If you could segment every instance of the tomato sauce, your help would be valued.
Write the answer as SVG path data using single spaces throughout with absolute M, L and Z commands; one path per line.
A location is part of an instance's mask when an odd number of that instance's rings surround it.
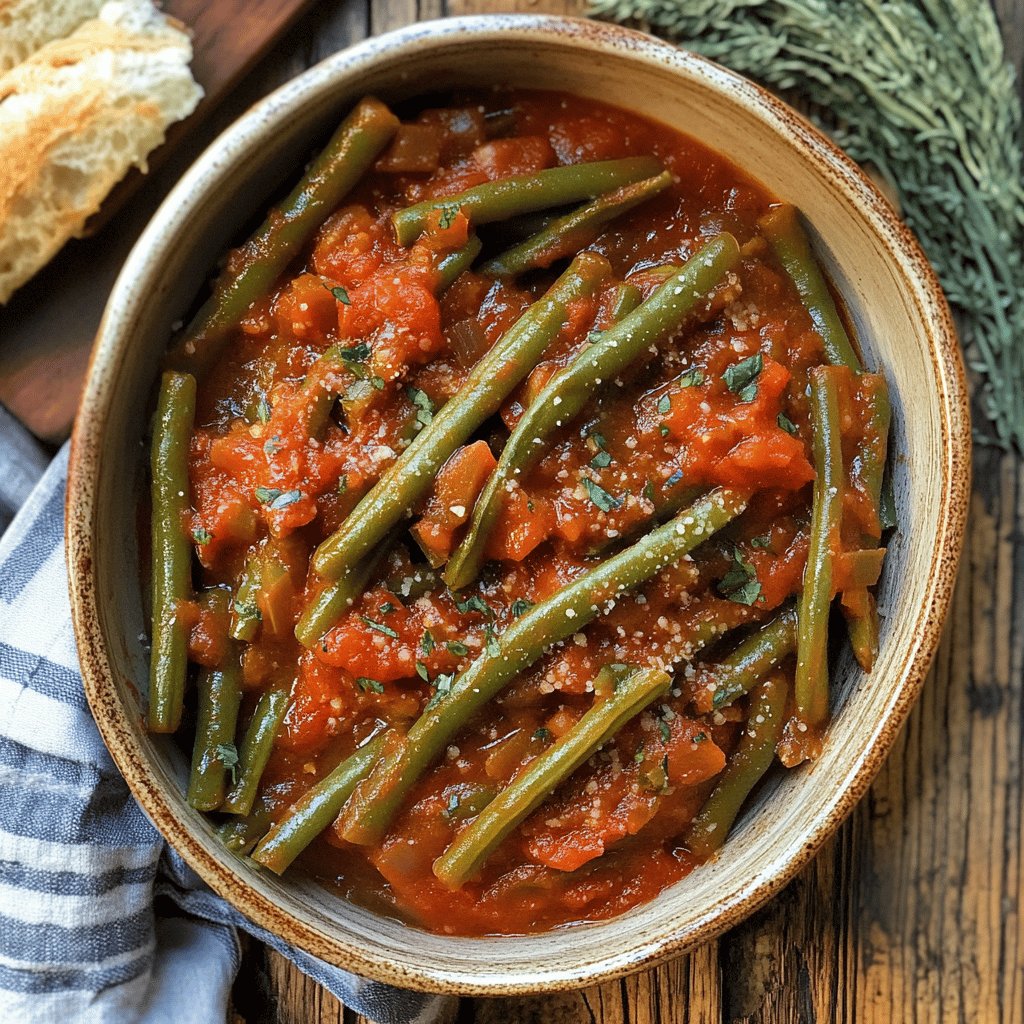
M 252 306 L 223 359 L 202 385 L 191 453 L 192 529 L 207 586 L 235 582 L 252 553 L 272 547 L 279 572 L 259 593 L 260 631 L 243 656 L 244 716 L 268 687 L 288 686 L 292 699 L 258 798 L 276 816 L 371 735 L 414 722 L 439 683 L 468 665 L 508 623 L 649 525 L 679 489 L 727 485 L 753 492 L 751 507 L 738 523 L 612 606 L 591 625 L 551 649 L 464 730 L 416 787 L 380 844 L 352 847 L 330 829 L 302 857 L 306 867 L 353 900 L 435 931 L 471 935 L 530 932 L 613 916 L 654 897 L 695 866 L 680 839 L 738 742 L 745 704 L 701 714 L 694 704 L 694 651 L 714 651 L 719 634 L 763 621 L 799 589 L 807 552 L 812 469 L 806 393 L 808 368 L 823 361 L 822 344 L 791 282 L 756 231 L 774 198 L 746 174 L 695 140 L 625 111 L 565 94 L 499 90 L 402 111 L 408 126 L 266 299 Z M 493 421 L 446 464 L 403 538 L 384 559 L 364 593 L 311 651 L 293 638 L 294 622 L 321 585 L 309 568 L 310 553 L 342 520 L 440 406 L 456 392 L 475 362 L 552 282 L 560 266 L 499 282 L 468 270 L 437 298 L 435 260 L 467 241 L 466 216 L 437 219 L 411 248 L 395 243 L 389 217 L 398 208 L 497 179 L 560 165 L 654 153 L 674 175 L 672 187 L 609 225 L 591 248 L 611 261 L 615 278 L 652 293 L 661 264 L 682 264 L 708 237 L 729 230 L 742 246 L 743 262 L 715 293 L 710 309 L 597 393 L 511 491 L 487 548 L 488 567 L 473 587 L 453 597 L 430 568 L 452 553 L 506 435 L 541 386 L 609 322 L 613 284 L 570 306 L 562 333 Z M 677 668 L 667 699 L 638 716 L 505 840 L 477 878 L 453 892 L 433 877 L 432 863 L 494 793 L 583 715 L 592 700 L 594 676 L 609 661 Z M 318 390 L 357 383 L 355 399 L 311 430 Z M 204 614 L 193 629 L 193 649 L 202 660 L 214 659 L 225 625 Z M 880 529 L 872 504 L 853 486 L 845 499 L 859 531 L 877 539 Z M 728 369 L 757 354 L 763 360 L 754 395 L 728 385 Z M 322 368 L 317 358 L 338 341 L 366 347 L 351 367 Z M 484 246 L 496 252 L 516 224 L 482 227 Z M 845 414 L 855 424 L 860 396 L 851 379 Z

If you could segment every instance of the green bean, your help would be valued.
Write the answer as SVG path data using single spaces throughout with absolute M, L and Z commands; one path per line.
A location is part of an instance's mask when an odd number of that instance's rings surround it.
M 697 707 L 703 712 L 720 709 L 731 704 L 738 698 L 746 694 L 773 668 L 795 650 L 797 613 L 793 607 L 787 607 L 774 618 L 741 642 L 724 658 L 706 669 L 713 677 L 707 689 L 698 694 Z M 705 693 L 709 700 L 699 700 Z
M 381 752 L 384 739 L 381 735 L 357 750 L 287 809 L 283 818 L 275 824 L 259 842 L 251 856 L 254 861 L 280 875 L 313 840 L 331 824 L 358 783 L 368 772 Z
M 289 693 L 284 688 L 267 691 L 261 696 L 243 738 L 238 754 L 238 769 L 236 781 L 221 806 L 223 812 L 246 816 L 251 810 L 263 772 L 270 757 L 275 739 L 282 723 L 289 704 Z
M 188 454 L 195 413 L 196 381 L 192 375 L 168 371 L 163 374 L 155 419 L 151 456 L 152 496 L 151 528 L 153 597 L 148 726 L 151 732 L 172 733 L 178 728 L 182 713 L 188 662 L 188 625 L 179 613 L 179 605 L 191 599 L 191 544 L 184 528 L 189 506 Z
M 246 562 L 231 605 L 231 620 L 229 630 L 231 637 L 239 641 L 251 642 L 255 637 L 260 625 L 262 616 L 257 601 L 257 596 L 260 590 L 262 575 L 262 561 L 261 552 L 257 550 Z
M 342 615 L 361 595 L 371 577 L 390 550 L 392 545 L 386 541 L 335 581 L 320 591 L 303 611 L 295 628 L 295 636 L 304 647 L 312 650 L 321 638 Z
M 723 233 L 705 244 L 680 270 L 631 313 L 601 333 L 593 344 L 585 346 L 570 364 L 552 377 L 526 410 L 506 442 L 497 465 L 475 503 L 470 523 L 462 540 L 450 559 L 442 576 L 453 591 L 472 583 L 483 565 L 486 543 L 497 521 L 508 489 L 542 456 L 545 441 L 563 425 L 572 421 L 604 382 L 609 382 L 653 346 L 673 332 L 739 260 L 739 248 L 733 236 Z
M 233 745 L 241 697 L 241 675 L 238 650 L 235 644 L 229 643 L 224 659 L 216 668 L 201 668 L 197 681 L 198 704 L 196 725 L 187 800 L 190 806 L 200 810 L 210 811 L 219 807 L 225 796 L 228 767 L 225 754 L 234 752 Z M 217 589 L 204 593 L 204 603 L 214 611 L 226 613 L 230 597 L 226 590 Z
M 818 334 L 822 340 L 828 360 L 834 365 L 844 365 L 858 373 L 861 368 L 860 361 L 853 347 L 827 283 L 814 256 L 806 235 L 800 225 L 796 209 L 787 203 L 773 208 L 757 222 L 760 230 L 794 284 Z
M 881 504 L 888 436 L 891 418 L 891 408 L 885 379 L 879 374 L 863 374 L 858 383 L 868 391 L 868 417 L 855 460 L 861 480 L 881 523 Z M 855 659 L 864 671 L 871 671 L 878 648 L 879 625 L 875 598 L 870 592 L 867 596 L 867 609 L 862 615 L 842 606 Z M 877 548 L 881 536 L 864 534 L 862 538 L 862 545 L 867 549 Z
M 269 806 L 261 801 L 249 814 L 243 817 L 231 818 L 218 827 L 217 835 L 226 848 L 237 854 L 247 853 L 267 831 L 273 823 L 273 817 Z
M 660 570 L 684 556 L 744 511 L 747 496 L 727 489 L 715 489 L 672 521 L 651 531 L 631 547 L 605 560 L 514 620 L 497 639 L 492 651 L 485 652 L 454 680 L 447 695 L 438 693 L 409 731 L 401 748 L 392 756 L 384 757 L 369 778 L 357 789 L 343 815 L 343 838 L 361 845 L 380 839 L 412 785 L 431 765 L 452 736 L 510 681 L 544 654 L 549 647 L 585 627 L 600 613 L 602 606 L 656 575 Z
M 536 758 L 501 792 L 490 802 L 471 824 L 461 831 L 433 866 L 434 875 L 448 888 L 458 888 L 478 872 L 488 858 L 506 837 L 549 797 L 551 793 L 629 721 L 669 690 L 671 680 L 669 674 L 657 669 L 644 669 L 635 672 L 618 683 L 609 697 L 595 702 L 579 721 L 555 743 Z
M 797 611 L 797 659 L 794 689 L 797 718 L 813 735 L 820 731 L 828 716 L 829 686 L 827 656 L 828 622 L 832 593 L 833 563 L 833 545 L 838 543 L 842 509 L 843 470 L 837 376 L 844 371 L 836 367 L 823 366 L 811 368 L 809 394 L 813 452 L 816 475 L 813 491 L 812 511 L 807 560 Z
M 320 576 L 332 581 L 338 579 L 390 531 L 431 487 L 442 465 L 498 407 L 533 367 L 560 330 L 566 314 L 562 299 L 568 289 L 567 282 L 573 283 L 574 297 L 596 289 L 608 270 L 607 261 L 587 253 L 588 259 L 577 259 L 545 297 L 534 304 L 476 364 L 461 389 L 434 416 L 337 529 L 313 554 L 313 567 Z
M 721 848 L 745 800 L 772 763 L 781 734 L 788 687 L 784 679 L 776 675 L 759 684 L 753 692 L 745 729 L 737 749 L 729 759 L 711 795 L 691 824 L 685 839 L 686 846 L 699 861 L 706 861 Z
M 364 98 L 345 119 L 288 197 L 270 213 L 256 233 L 239 249 L 234 251 L 214 285 L 210 296 L 171 353 L 171 364 L 186 366 L 202 377 L 215 363 L 233 328 L 237 326 L 254 300 L 266 294 L 277 278 L 354 186 L 392 138 L 400 122 L 378 99 Z
M 430 217 L 435 211 L 462 210 L 474 227 L 528 213 L 589 199 L 628 184 L 659 174 L 664 168 L 653 155 L 557 167 L 528 174 L 514 176 L 478 185 L 458 194 L 428 200 L 396 212 L 391 219 L 398 244 L 408 246 L 426 229 Z
M 438 277 L 435 291 L 439 294 L 451 286 L 458 277 L 470 267 L 480 253 L 482 246 L 480 239 L 475 235 L 471 235 L 465 244 L 459 249 L 446 255 L 438 264 L 436 268 Z
M 610 310 L 611 324 L 616 323 L 634 310 L 642 302 L 642 293 L 638 288 L 630 284 L 623 283 L 617 286 Z
M 527 239 L 486 262 L 480 269 L 481 273 L 494 277 L 513 277 L 532 269 L 547 267 L 559 259 L 576 253 L 592 243 L 613 220 L 661 192 L 671 184 L 672 176 L 667 170 L 654 177 L 622 186 L 597 198 L 561 217 L 557 218 Z

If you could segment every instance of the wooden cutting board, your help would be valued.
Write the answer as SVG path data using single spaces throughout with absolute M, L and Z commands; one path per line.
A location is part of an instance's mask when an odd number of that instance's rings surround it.
M 69 435 L 95 333 L 108 295 L 125 257 L 157 205 L 185 168 L 222 125 L 225 116 L 209 117 L 220 103 L 234 93 L 242 79 L 311 0 L 163 0 L 164 10 L 187 25 L 193 34 L 193 74 L 206 93 L 193 115 L 169 129 L 167 142 L 150 156 L 148 175 L 133 171 L 118 185 L 88 227 L 89 237 L 71 241 L 57 257 L 0 310 L 0 401 L 39 438 L 57 444 Z M 236 103 L 227 103 L 229 117 L 237 114 Z

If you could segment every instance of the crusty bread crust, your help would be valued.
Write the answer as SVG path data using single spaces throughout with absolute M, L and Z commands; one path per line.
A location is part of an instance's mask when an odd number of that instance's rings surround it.
M 192 49 L 187 35 L 144 0 L 122 0 L 104 5 L 99 18 L 84 23 L 69 38 L 49 43 L 0 78 L 0 304 L 54 255 L 69 238 L 78 234 L 112 187 L 132 165 L 145 169 L 146 157 L 163 139 L 166 126 L 190 114 L 203 94 L 188 69 Z

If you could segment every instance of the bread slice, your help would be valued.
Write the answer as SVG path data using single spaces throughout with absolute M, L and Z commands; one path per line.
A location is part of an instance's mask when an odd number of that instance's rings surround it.
M 104 0 L 0 0 L 0 73 L 8 70 L 25 59 L 47 42 L 65 37 L 80 25 L 98 14 Z
M 146 156 L 163 140 L 166 127 L 192 112 L 203 93 L 188 71 L 192 45 L 180 26 L 154 9 L 147 0 L 119 0 L 105 4 L 98 18 L 84 23 L 69 38 L 50 42 L 0 77 L 0 305 L 77 233 L 113 186 L 133 164 L 145 170 Z

